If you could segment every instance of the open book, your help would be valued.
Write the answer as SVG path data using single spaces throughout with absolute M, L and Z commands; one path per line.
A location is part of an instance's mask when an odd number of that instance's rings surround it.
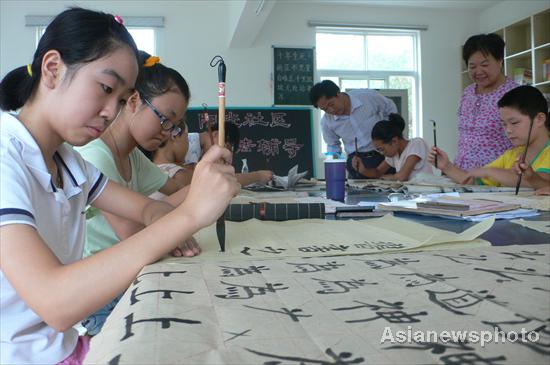
M 290 169 L 287 176 L 282 176 L 273 175 L 273 182 L 274 186 L 283 188 L 284 189 L 291 189 L 297 186 L 298 181 L 308 174 L 308 170 L 304 171 L 305 172 L 298 173 L 298 165 L 296 165 Z
M 307 170 L 298 174 L 298 165 L 296 165 L 290 169 L 287 176 L 281 176 L 273 175 L 272 181 L 268 184 L 264 184 L 256 183 L 246 186 L 246 189 L 254 191 L 290 190 L 296 187 L 299 182 L 304 176 L 308 174 Z

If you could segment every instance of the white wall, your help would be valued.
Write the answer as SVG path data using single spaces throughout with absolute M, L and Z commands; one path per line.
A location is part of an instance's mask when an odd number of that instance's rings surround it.
M 477 17 L 473 12 L 387 7 L 340 6 L 322 5 L 304 1 L 301 5 L 296 2 L 286 2 L 275 7 L 257 42 L 265 48 L 273 44 L 304 46 L 315 46 L 315 29 L 307 26 L 307 20 L 318 20 L 362 24 L 427 25 L 429 29 L 421 33 L 422 112 L 422 126 L 425 131 L 424 136 L 430 144 L 432 140 L 431 126 L 427 120 L 432 119 L 438 120 L 438 144 L 453 156 L 456 152 L 457 139 L 456 116 L 457 107 L 461 92 L 460 65 L 460 44 L 473 32 L 477 31 Z M 318 165 L 317 171 L 323 168 Z
M 509 25 L 517 21 L 521 20 L 541 11 L 550 8 L 550 0 L 524 0 L 522 1 L 503 1 L 481 12 L 479 16 L 480 32 L 486 33 L 491 32 Z
M 24 26 L 24 15 L 53 15 L 72 5 L 77 5 L 125 16 L 165 16 L 165 27 L 158 32 L 158 54 L 163 62 L 179 70 L 189 82 L 192 93 L 191 106 L 197 106 L 204 102 L 216 105 L 217 72 L 209 66 L 209 60 L 218 53 L 225 58 L 228 69 L 227 78 L 227 106 L 270 106 L 272 102 L 271 80 L 272 56 L 271 45 L 302 46 L 315 46 L 315 29 L 307 26 L 307 20 L 317 20 L 385 24 L 428 25 L 429 29 L 421 33 L 422 102 L 424 137 L 431 144 L 431 130 L 427 121 L 432 118 L 438 121 L 438 144 L 453 156 L 456 151 L 457 130 L 456 125 L 456 111 L 461 92 L 460 61 L 459 45 L 470 35 L 478 32 L 480 26 L 478 13 L 474 11 L 446 10 L 434 10 L 423 8 L 374 7 L 346 5 L 338 6 L 308 2 L 291 1 L 277 2 L 254 45 L 249 48 L 228 48 L 231 32 L 235 26 L 233 15 L 242 7 L 242 1 L 98 1 L 18 1 L 2 0 L 0 4 L 0 75 L 4 75 L 12 69 L 30 62 L 34 51 L 35 41 L 35 30 Z

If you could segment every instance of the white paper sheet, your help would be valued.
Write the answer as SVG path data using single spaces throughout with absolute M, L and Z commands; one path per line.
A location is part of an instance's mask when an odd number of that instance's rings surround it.
M 145 267 L 118 304 L 99 335 L 94 337 L 85 364 L 320 364 L 328 365 L 375 364 L 549 364 L 550 294 L 550 245 L 524 245 L 460 250 L 310 258 L 293 258 L 228 262 L 212 261 L 200 263 L 159 263 Z M 540 336 L 537 341 L 510 341 L 481 343 L 469 337 L 465 341 L 451 340 L 443 336 L 470 336 L 461 331 L 494 333 L 495 329 L 512 339 L 523 332 Z M 429 332 L 442 337 L 428 340 Z M 404 343 L 398 339 L 398 331 L 402 331 Z
M 444 243 L 468 241 L 474 240 L 489 229 L 494 223 L 494 219 L 488 219 L 473 226 L 460 233 L 456 233 L 431 227 L 408 220 L 387 215 L 381 218 L 374 218 L 366 220 L 333 220 L 315 219 L 293 220 L 284 222 L 252 220 L 241 222 L 226 222 L 226 252 L 220 254 L 218 241 L 214 225 L 200 231 L 194 236 L 203 249 L 201 255 L 186 259 L 187 262 L 200 262 L 214 259 L 221 260 L 239 260 L 287 257 L 322 256 L 391 252 L 413 249 Z M 178 258 L 167 258 L 168 261 L 178 261 Z

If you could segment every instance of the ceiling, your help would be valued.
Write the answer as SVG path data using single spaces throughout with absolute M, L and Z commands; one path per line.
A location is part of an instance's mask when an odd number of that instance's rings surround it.
M 241 47 L 250 47 L 261 30 L 275 4 L 284 2 L 298 4 L 309 4 L 339 6 L 343 5 L 364 6 L 404 7 L 419 8 L 426 8 L 446 10 L 459 10 L 475 12 L 482 11 L 504 1 L 502 0 L 246 0 L 239 2 L 240 6 L 236 8 L 235 19 L 235 25 L 230 36 L 230 46 L 238 48 Z
M 411 7 L 431 8 L 440 9 L 451 9 L 474 10 L 484 10 L 503 1 L 501 0 L 315 0 L 315 2 L 333 5 L 340 5 L 344 4 L 348 5 L 369 6 L 388 6 Z

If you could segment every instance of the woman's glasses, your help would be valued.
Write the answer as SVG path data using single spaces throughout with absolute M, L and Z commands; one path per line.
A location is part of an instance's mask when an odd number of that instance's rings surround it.
M 182 134 L 183 130 L 180 125 L 185 123 L 183 119 L 176 124 L 170 120 L 156 109 L 148 99 L 141 98 L 160 120 L 161 129 L 165 131 L 169 131 L 172 136 L 178 136 Z

